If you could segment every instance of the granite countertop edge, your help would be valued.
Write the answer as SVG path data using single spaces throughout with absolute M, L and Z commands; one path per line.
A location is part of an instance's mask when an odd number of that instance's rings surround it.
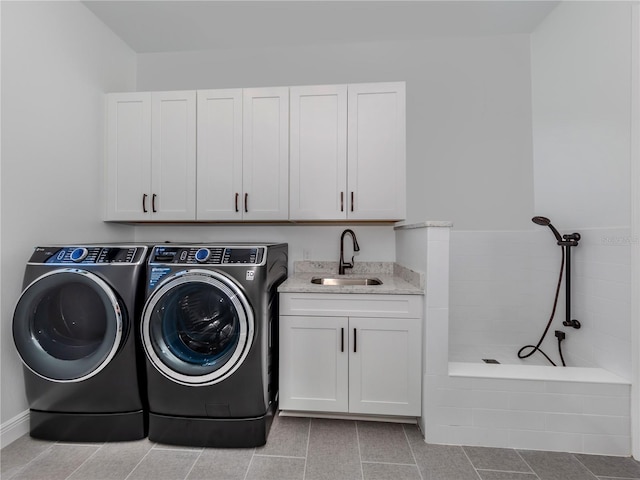
M 335 270 L 331 271 L 321 268 L 316 271 L 305 271 L 293 273 L 287 280 L 278 287 L 278 293 L 328 293 L 361 294 L 406 295 L 424 295 L 425 289 L 419 285 L 424 284 L 423 280 L 408 281 L 403 267 L 395 268 L 384 268 L 377 272 L 369 269 L 365 272 L 358 272 L 341 275 L 336 274 Z M 318 276 L 344 278 L 374 277 L 382 280 L 382 285 L 351 285 L 337 286 L 312 284 L 311 279 Z

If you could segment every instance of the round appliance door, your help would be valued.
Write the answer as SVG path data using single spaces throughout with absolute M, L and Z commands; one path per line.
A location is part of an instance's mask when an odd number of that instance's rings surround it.
M 40 377 L 57 382 L 78 382 L 96 375 L 108 364 L 118 351 L 123 337 L 123 311 L 115 294 L 106 282 L 93 273 L 77 269 L 59 269 L 43 275 L 28 285 L 19 298 L 13 317 L 13 335 L 17 350 L 25 366 Z
M 233 373 L 244 361 L 252 345 L 254 333 L 254 318 L 252 308 L 240 288 L 229 278 L 215 271 L 201 270 L 188 270 L 174 274 L 158 285 L 145 304 L 141 325 L 143 346 L 150 362 L 157 370 L 172 381 L 186 385 L 210 385 L 222 381 Z

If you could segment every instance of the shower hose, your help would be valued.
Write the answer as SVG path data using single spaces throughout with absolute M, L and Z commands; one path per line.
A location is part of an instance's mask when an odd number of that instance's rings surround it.
M 559 276 L 557 285 L 551 314 L 543 333 L 536 345 L 524 345 L 518 352 L 518 356 L 521 360 L 527 358 L 533 355 L 536 351 L 541 353 L 553 366 L 558 366 L 540 347 L 544 340 L 549 330 L 555 315 L 563 276 L 565 260 L 565 247 L 561 245 L 562 252 L 562 256 Z M 560 358 L 562 362 L 562 366 L 566 366 L 563 356 L 561 344 L 562 339 L 558 337 L 558 347 Z M 528 353 L 524 353 L 525 349 L 530 349 Z

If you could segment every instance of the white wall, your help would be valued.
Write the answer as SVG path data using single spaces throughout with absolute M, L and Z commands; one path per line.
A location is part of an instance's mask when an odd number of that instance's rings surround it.
M 21 290 L 25 263 L 35 245 L 51 243 L 125 240 L 134 236 L 131 227 L 102 223 L 101 180 L 104 143 L 104 92 L 133 90 L 135 86 L 135 54 L 81 4 L 74 2 L 2 2 L 2 173 L 1 177 L 2 233 L 1 268 L 2 406 L 1 419 L 3 424 L 26 409 L 21 366 L 13 345 L 11 329 L 12 311 Z
M 631 4 L 622 2 L 564 2 L 551 12 L 532 35 L 532 93 L 535 214 L 549 216 L 561 233 L 580 232 L 584 238 L 572 252 L 572 317 L 582 321 L 581 330 L 564 329 L 561 324 L 565 317 L 563 284 L 558 311 L 545 350 L 558 359 L 554 329 L 563 329 L 567 336 L 564 346 L 565 357 L 570 365 L 603 367 L 629 380 L 631 376 L 631 297 L 630 246 L 635 239 L 630 236 L 631 40 Z M 513 356 L 514 347 L 523 342 L 536 343 L 550 314 L 560 257 L 549 229 L 530 224 L 526 230 L 510 232 L 472 232 L 456 231 L 452 234 L 451 337 L 454 358 L 469 354 L 471 344 L 478 346 L 478 353 L 496 345 L 508 346 Z
M 574 250 L 574 310 L 584 328 L 571 334 L 575 337 L 571 354 L 630 378 L 631 368 L 630 257 L 630 233 L 631 113 L 632 19 L 630 2 L 562 2 L 532 34 L 532 96 L 534 155 L 534 185 L 536 214 L 550 217 L 557 227 L 583 232 L 582 244 Z
M 630 225 L 630 128 L 631 102 L 631 2 L 562 2 L 542 23 L 531 36 L 534 160 L 535 214 L 549 216 L 555 224 L 568 228 L 617 227 Z
M 524 227 L 533 210 L 533 182 L 531 146 L 530 74 L 529 35 L 511 35 L 498 37 L 448 38 L 409 42 L 390 42 L 218 50 L 179 53 L 141 54 L 138 58 L 138 90 L 159 90 L 344 83 L 405 80 L 407 87 L 407 137 L 408 221 L 415 222 L 427 220 L 450 220 L 459 229 L 511 229 Z

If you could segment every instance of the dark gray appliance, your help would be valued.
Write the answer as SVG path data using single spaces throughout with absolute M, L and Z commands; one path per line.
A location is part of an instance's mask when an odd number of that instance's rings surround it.
M 156 442 L 190 446 L 219 447 L 254 447 L 265 443 L 277 403 L 277 379 L 278 285 L 286 279 L 288 248 L 286 244 L 235 244 L 180 245 L 155 245 L 149 258 L 147 296 L 141 323 L 142 341 L 146 355 L 149 408 L 149 439 Z
M 22 293 L 15 308 L 13 320 L 13 334 L 15 345 L 23 363 L 25 386 L 30 409 L 30 433 L 32 437 L 50 440 L 84 442 L 135 440 L 146 437 L 147 419 L 145 404 L 143 354 L 139 343 L 138 322 L 144 301 L 144 278 L 149 247 L 126 245 L 92 245 L 88 246 L 37 247 L 26 266 Z

